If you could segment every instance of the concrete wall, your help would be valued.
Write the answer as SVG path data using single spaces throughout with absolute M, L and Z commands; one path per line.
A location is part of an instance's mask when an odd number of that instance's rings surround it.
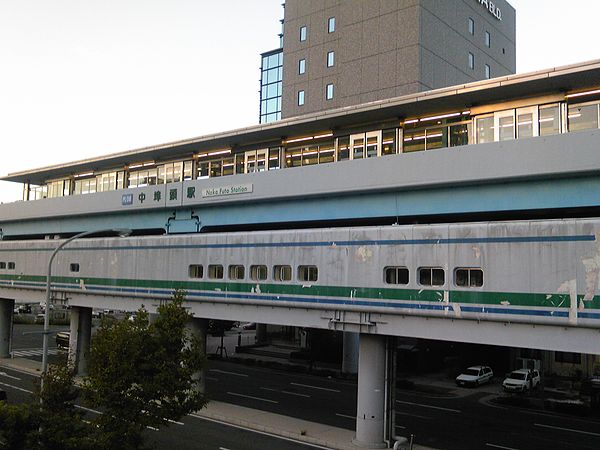
M 498 19 L 476 0 L 334 0 L 322 1 L 288 0 L 285 6 L 284 61 L 282 117 L 290 117 L 317 111 L 395 97 L 436 88 L 484 79 L 484 63 L 490 64 L 492 77 L 515 72 L 515 10 L 504 0 L 496 1 L 502 12 L 502 21 Z M 328 83 L 334 84 L 334 100 L 325 100 L 325 90 Z M 327 22 L 329 17 L 336 17 L 336 32 L 327 33 Z M 328 51 L 335 51 L 335 64 L 332 68 L 325 65 Z M 305 90 L 305 106 L 297 106 L 297 94 L 299 90 Z M 468 34 L 468 17 L 475 19 L 475 35 Z M 475 55 L 475 70 L 468 69 L 468 51 Z M 306 60 L 306 73 L 298 74 L 298 62 L 301 58 Z M 299 41 L 300 26 L 307 26 L 307 41 Z M 485 46 L 484 33 L 487 29 L 491 35 L 491 49 Z

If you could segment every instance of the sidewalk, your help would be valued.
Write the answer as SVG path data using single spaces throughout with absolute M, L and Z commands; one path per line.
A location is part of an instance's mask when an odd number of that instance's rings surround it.
M 351 444 L 355 434 L 353 430 L 343 429 L 268 412 L 261 411 L 221 402 L 212 401 L 203 409 L 195 413 L 196 416 L 254 430 L 288 438 L 337 450 L 370 450 Z M 25 358 L 0 358 L 0 366 L 28 373 L 39 377 L 42 363 Z M 426 447 L 414 445 L 413 450 L 426 450 Z

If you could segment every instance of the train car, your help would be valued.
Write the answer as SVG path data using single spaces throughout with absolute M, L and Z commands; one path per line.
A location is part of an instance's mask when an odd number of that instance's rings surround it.
M 139 298 L 168 298 L 174 289 L 185 289 L 188 301 L 206 301 L 330 309 L 487 320 L 561 324 L 600 328 L 600 298 L 597 294 L 600 269 L 599 219 L 571 219 L 539 221 L 496 222 L 313 229 L 92 239 L 76 240 L 58 254 L 53 267 L 53 287 L 60 291 Z M 48 258 L 58 241 L 38 240 L 34 241 L 0 241 L 0 295 L 12 289 L 44 289 Z

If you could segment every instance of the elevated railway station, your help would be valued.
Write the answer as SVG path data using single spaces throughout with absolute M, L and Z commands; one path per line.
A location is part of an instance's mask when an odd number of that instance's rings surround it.
M 493 79 L 277 121 L 273 123 L 6 175 L 2 180 L 23 183 L 23 201 L 0 205 L 0 351 L 5 356 L 10 346 L 10 317 L 15 301 L 42 299 L 49 256 L 58 245 L 79 233 L 102 230 L 100 234 L 71 242 L 57 255 L 53 270 L 53 295 L 66 298 L 74 312 L 72 345 L 77 358 L 84 363 L 92 308 L 135 310 L 144 304 L 151 312 L 177 288 L 187 291 L 186 304 L 197 319 L 196 332 L 205 332 L 203 319 L 239 320 L 360 333 L 357 442 L 366 446 L 383 443 L 388 429 L 389 336 L 404 336 L 600 355 L 600 214 L 600 109 L 600 60 L 577 65 Z M 105 230 L 130 228 L 130 237 L 114 238 Z

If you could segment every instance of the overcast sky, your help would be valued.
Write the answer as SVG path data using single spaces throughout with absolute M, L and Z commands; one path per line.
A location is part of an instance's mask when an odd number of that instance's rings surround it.
M 252 125 L 258 123 L 259 53 L 278 47 L 279 21 L 284 13 L 278 0 L 0 0 L 0 175 L 120 151 Z M 597 32 L 600 2 L 588 0 L 509 0 L 517 11 L 517 72 L 525 72 L 599 58 Z M 0 182 L 0 202 L 21 199 L 21 185 Z

